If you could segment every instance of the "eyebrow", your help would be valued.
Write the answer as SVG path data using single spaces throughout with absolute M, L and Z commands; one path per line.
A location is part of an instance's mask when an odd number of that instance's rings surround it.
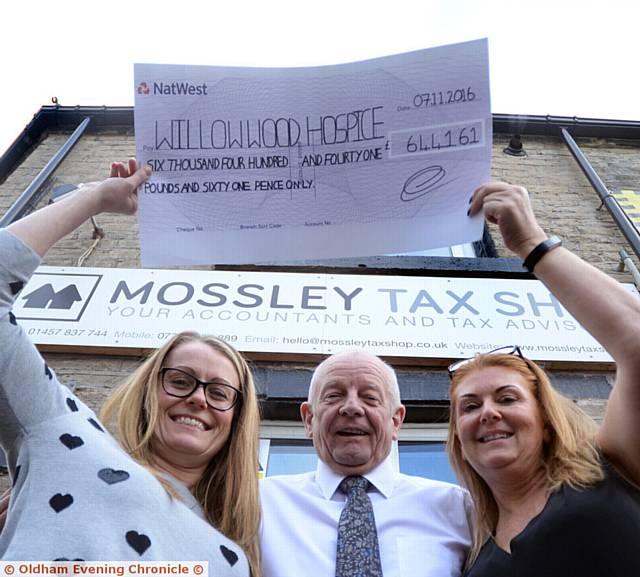
M 319 392 L 320 396 L 324 394 L 328 391 L 335 390 L 342 390 L 348 388 L 348 385 L 345 384 L 343 380 L 337 379 L 325 382 L 322 386 L 322 388 Z M 359 394 L 371 392 L 375 392 L 379 393 L 384 396 L 385 395 L 385 391 L 384 387 L 378 384 L 370 383 L 366 383 L 359 392 Z
M 523 388 L 520 385 L 516 384 L 509 384 L 500 387 L 495 390 L 494 393 L 499 393 L 505 390 L 505 389 L 514 388 L 519 389 Z M 461 395 L 460 394 L 458 398 L 462 399 L 463 398 L 472 398 L 480 396 L 474 393 L 467 393 L 465 394 Z
M 195 374 L 196 373 L 191 366 L 177 365 L 179 366 L 166 367 L 180 370 L 203 382 L 207 384 L 218 384 L 216 383 L 226 384 L 230 386 L 234 386 L 226 379 L 222 377 L 216 377 L 212 380 L 204 380 Z

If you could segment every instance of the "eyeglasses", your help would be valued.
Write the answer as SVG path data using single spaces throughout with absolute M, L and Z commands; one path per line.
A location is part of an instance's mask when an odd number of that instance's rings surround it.
M 519 346 L 517 345 L 509 345 L 494 349 L 482 354 L 487 355 L 516 355 L 523 359 L 524 357 Z M 459 369 L 473 361 L 475 357 L 461 360 L 455 362 L 448 366 L 448 373 L 450 378 L 452 378 L 454 373 Z
M 163 389 L 169 396 L 184 398 L 191 396 L 200 385 L 204 388 L 206 402 L 210 408 L 220 411 L 227 411 L 233 408 L 241 396 L 242 392 L 230 385 L 217 382 L 205 382 L 201 381 L 192 375 L 179 369 L 164 367 L 159 372 Z

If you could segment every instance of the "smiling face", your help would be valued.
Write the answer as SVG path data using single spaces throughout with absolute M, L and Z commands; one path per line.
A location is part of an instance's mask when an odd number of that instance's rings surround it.
M 493 475 L 502 475 L 505 470 L 512 471 L 524 479 L 540 469 L 543 462 L 543 445 L 547 434 L 539 404 L 528 382 L 518 371 L 499 366 L 490 366 L 471 371 L 463 377 L 452 392 L 457 433 L 464 459 L 490 484 Z
M 362 475 L 370 471 L 382 462 L 390 452 L 392 441 L 396 439 L 405 414 L 405 408 L 397 403 L 391 393 L 389 369 L 376 357 L 363 352 L 350 352 L 334 355 L 322 364 L 314 380 L 311 402 L 302 403 L 301 412 L 307 433 L 312 439 L 319 458 L 330 466 L 336 473 L 347 475 Z
M 166 394 L 158 381 L 158 418 L 154 433 L 153 450 L 157 457 L 174 466 L 191 468 L 198 467 L 204 468 L 226 443 L 230 435 L 234 413 L 237 407 L 223 412 L 212 409 L 207 405 L 203 388 L 199 386 L 190 397 L 178 398 Z M 230 359 L 204 342 L 194 341 L 178 345 L 168 353 L 164 360 L 163 366 L 179 369 L 205 382 L 216 381 L 240 389 L 239 380 L 235 367 Z

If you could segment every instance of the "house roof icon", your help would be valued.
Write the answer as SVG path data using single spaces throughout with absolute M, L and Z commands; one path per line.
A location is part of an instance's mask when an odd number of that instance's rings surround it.
M 72 284 L 57 292 L 53 288 L 52 283 L 47 283 L 22 298 L 25 300 L 24 308 L 55 309 L 60 309 L 69 310 L 77 302 L 83 300 L 75 284 Z

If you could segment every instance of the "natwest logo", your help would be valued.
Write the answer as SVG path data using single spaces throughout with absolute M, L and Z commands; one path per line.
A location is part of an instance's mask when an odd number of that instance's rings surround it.
M 147 82 L 141 81 L 143 82 L 140 82 L 137 89 L 137 93 L 141 95 L 148 95 L 150 91 L 149 84 L 148 86 Z
M 207 90 L 208 86 L 204 83 L 200 84 L 194 84 L 187 82 L 180 82 L 176 81 L 171 83 L 159 82 L 153 82 L 153 94 L 170 95 L 182 95 L 205 96 L 208 94 Z

